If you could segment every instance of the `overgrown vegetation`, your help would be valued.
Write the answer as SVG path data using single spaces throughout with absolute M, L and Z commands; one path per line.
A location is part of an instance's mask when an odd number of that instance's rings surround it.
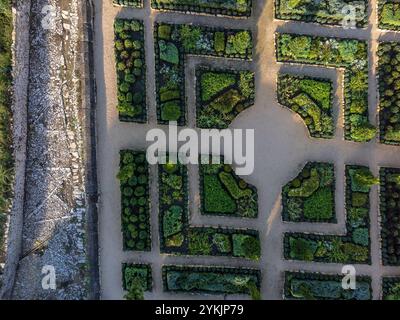
M 324 138 L 329 139 L 333 137 L 335 128 L 332 112 L 332 93 L 333 89 L 332 82 L 328 80 L 285 74 L 278 75 L 278 90 L 277 94 L 279 103 L 284 106 L 299 114 L 308 128 L 311 136 L 315 138 Z
M 288 20 L 294 20 L 306 22 L 313 22 L 321 24 L 338 25 L 347 25 L 349 21 L 350 8 L 355 8 L 355 25 L 351 25 L 348 27 L 366 27 L 367 23 L 367 16 L 368 0 L 324 0 L 320 1 L 310 0 L 275 0 L 276 17 L 279 19 Z
M 170 292 L 177 292 L 213 294 L 246 294 L 250 295 L 254 298 L 256 298 L 254 287 L 259 291 L 261 282 L 261 275 L 259 270 L 239 268 L 219 267 L 187 266 L 163 266 L 162 270 L 163 274 L 163 278 L 164 290 Z
M 121 121 L 126 121 L 143 123 L 147 121 L 146 92 L 146 72 L 144 42 L 144 26 L 142 21 L 122 19 L 116 19 L 114 26 L 115 30 L 115 49 L 118 89 L 118 108 Z
M 209 128 L 224 129 L 228 127 L 231 122 L 235 119 L 238 114 L 254 104 L 255 89 L 254 78 L 254 73 L 247 71 L 240 71 L 212 69 L 204 66 L 196 68 L 196 87 L 197 127 L 202 128 Z
M 380 175 L 381 179 L 380 196 L 380 211 L 382 216 L 381 225 L 382 249 L 382 259 L 384 265 L 389 265 L 400 266 L 400 187 L 400 169 L 388 168 L 382 168 Z
M 2 252 L 5 233 L 5 228 L 7 217 L 11 202 L 12 192 L 12 185 L 14 161 L 12 151 L 12 131 L 11 126 L 12 122 L 11 99 L 12 73 L 12 55 L 11 51 L 12 41 L 12 21 L 11 0 L 0 0 L 0 23 L 2 31 L 0 34 L 0 260 L 2 260 Z
M 258 200 L 257 191 L 255 187 L 247 183 L 236 175 L 230 165 L 224 165 L 222 160 L 220 164 L 204 164 L 200 165 L 200 181 L 201 203 L 201 213 L 207 215 L 219 215 L 234 216 L 248 218 L 256 218 L 258 214 Z
M 282 193 L 283 209 L 283 220 L 294 222 L 336 222 L 335 211 L 335 184 L 334 165 L 325 163 L 308 163 L 297 177 L 285 186 L 284 185 Z
M 117 177 L 120 181 L 122 214 L 121 214 L 124 250 L 150 251 L 151 247 L 150 226 L 150 207 L 149 184 L 149 170 L 145 152 L 137 151 L 124 150 L 120 152 L 120 170 Z
M 368 100 L 368 47 L 367 42 L 358 40 L 329 38 L 299 35 L 289 34 L 276 34 L 277 58 L 279 62 L 296 63 L 318 65 L 329 67 L 345 68 L 345 80 L 344 84 L 345 90 L 344 96 L 345 104 L 345 139 L 358 142 L 366 142 L 372 140 L 376 135 L 376 128 L 369 123 Z
M 151 4 L 153 8 L 157 9 L 166 10 L 186 12 L 198 12 L 216 15 L 221 15 L 243 17 L 249 17 L 251 14 L 252 0 L 152 0 Z
M 400 31 L 400 4 L 398 1 L 394 0 L 379 0 L 379 28 L 384 29 L 399 31 Z
M 380 141 L 387 144 L 400 145 L 400 48 L 399 43 L 391 42 L 380 43 L 378 51 L 379 61 L 378 74 L 379 72 L 379 88 L 380 96 L 379 105 Z
M 346 210 L 347 216 L 346 225 L 347 233 L 343 236 L 326 235 L 303 233 L 286 233 L 284 239 L 284 254 L 286 259 L 308 261 L 331 263 L 347 263 L 370 264 L 370 226 L 369 211 L 370 207 L 369 194 L 372 186 L 379 183 L 367 167 L 359 166 L 346 166 Z
M 342 283 L 343 276 L 339 275 L 330 275 L 317 273 L 299 272 L 285 272 L 285 280 L 284 291 L 285 299 L 306 300 L 371 300 L 372 296 L 371 277 L 359 276 L 357 278 L 357 285 L 355 290 L 343 290 Z
M 188 210 L 188 193 L 187 170 L 185 165 L 168 163 L 159 167 L 159 202 L 161 251 L 165 253 L 170 253 L 184 255 L 208 255 L 229 256 L 254 260 L 258 260 L 260 256 L 260 242 L 258 232 L 251 230 L 239 230 L 223 228 L 207 227 L 195 227 L 189 225 Z
M 171 121 L 176 121 L 180 125 L 184 125 L 186 121 L 185 78 L 184 74 L 185 70 L 185 56 L 188 54 L 206 56 L 218 56 L 230 58 L 246 59 L 250 60 L 252 57 L 252 36 L 250 31 L 244 30 L 236 30 L 216 29 L 192 25 L 185 25 L 160 23 L 156 23 L 155 30 L 156 82 L 156 95 L 157 101 L 158 123 L 165 124 Z

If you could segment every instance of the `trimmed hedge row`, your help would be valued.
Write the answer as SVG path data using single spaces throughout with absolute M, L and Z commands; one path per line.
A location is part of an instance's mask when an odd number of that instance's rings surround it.
M 188 193 L 187 170 L 185 165 L 168 163 L 164 165 L 159 165 L 159 203 L 160 207 L 159 211 L 161 252 L 182 255 L 208 255 L 229 256 L 254 260 L 258 260 L 260 256 L 260 243 L 258 231 L 250 230 L 237 230 L 224 228 L 208 227 L 194 227 L 189 225 L 188 208 Z
M 400 277 L 385 277 L 383 278 L 382 287 L 382 299 L 385 300 L 400 300 Z
M 150 218 L 150 206 L 149 183 L 149 170 L 145 152 L 139 151 L 124 150 L 120 152 L 120 170 L 118 174 L 118 179 L 120 180 L 121 198 L 121 203 L 122 211 L 121 215 L 123 239 L 123 244 L 124 250 L 151 251 Z
M 363 28 L 367 26 L 368 20 L 367 10 L 368 6 L 368 0 L 344 1 L 345 0 L 332 1 L 312 1 L 290 0 L 275 0 L 275 15 L 277 19 L 301 21 L 306 22 L 310 22 L 329 25 L 347 25 L 349 13 L 348 15 L 349 10 L 345 10 L 347 6 L 353 6 L 357 8 L 355 18 L 355 23 L 354 27 Z
M 14 166 L 12 132 L 11 124 L 12 124 L 11 98 L 12 82 L 12 54 L 11 52 L 13 27 L 12 22 L 12 0 L 0 0 L 0 24 L 3 30 L 0 35 L 0 264 L 3 260 L 3 246 L 5 241 L 5 237 L 7 217 L 11 203 L 12 196 L 12 184 L 14 173 Z
M 367 167 L 359 166 L 346 166 L 346 211 L 347 215 L 346 224 L 347 234 L 342 236 L 301 233 L 286 233 L 284 236 L 284 253 L 285 259 L 329 263 L 346 263 L 371 264 L 370 249 L 370 224 L 369 211 L 370 207 L 369 194 L 372 185 L 378 183 Z
M 335 128 L 332 109 L 333 89 L 333 85 L 330 80 L 284 74 L 278 74 L 278 89 L 277 94 L 279 103 L 300 115 L 308 129 L 310 133 L 311 137 L 330 139 L 334 137 Z
M 343 275 L 336 275 L 316 273 L 300 272 L 285 272 L 284 295 L 285 299 L 302 300 L 372 300 L 372 293 L 371 278 L 366 276 L 357 276 L 357 285 L 355 290 L 344 290 L 342 286 Z
M 379 105 L 380 140 L 384 144 L 400 145 L 400 64 L 400 47 L 399 43 L 391 42 L 383 42 L 379 44 L 378 54 L 379 58 L 378 74 L 379 94 L 380 92 Z
M 380 210 L 382 218 L 381 223 L 382 251 L 382 259 L 384 265 L 389 265 L 400 266 L 400 187 L 400 169 L 388 168 L 381 168 L 380 177 L 381 184 L 380 187 Z
M 152 271 L 150 265 L 142 264 L 136 264 L 122 263 L 122 282 L 123 288 L 126 292 L 131 287 L 134 281 L 138 281 L 140 285 L 143 289 L 143 291 L 152 291 Z
M 128 19 L 116 19 L 114 24 L 115 36 L 115 51 L 118 87 L 118 104 L 119 116 L 121 121 L 145 123 L 147 119 L 146 92 L 146 70 L 144 40 L 144 25 L 142 21 Z
M 251 294 L 254 287 L 259 291 L 261 284 L 261 274 L 259 270 L 251 269 L 224 267 L 187 266 L 162 266 L 164 291 L 177 293 L 181 292 L 185 293 L 204 294 Z
M 289 34 L 276 34 L 276 48 L 277 60 L 280 62 L 318 65 L 345 69 L 344 93 L 345 107 L 345 139 L 357 142 L 366 142 L 372 140 L 376 135 L 376 128 L 370 124 L 369 120 L 368 103 L 368 42 L 350 39 L 341 39 Z
M 385 29 L 397 31 L 400 31 L 400 3 L 392 0 L 379 0 L 378 9 L 379 29 Z
M 284 221 L 297 222 L 328 222 L 332 223 L 337 222 L 335 212 L 335 176 L 333 164 L 311 162 L 306 165 L 298 176 L 293 180 L 283 187 L 282 194 L 283 211 L 282 212 Z
M 152 8 L 161 10 L 176 11 L 194 13 L 202 13 L 216 15 L 220 15 L 242 17 L 251 17 L 252 0 L 209 0 L 205 1 L 195 0 L 152 0 L 151 4 Z
M 116 5 L 126 6 L 136 8 L 143 8 L 143 0 L 113 0 L 113 3 Z
M 200 164 L 200 183 L 201 205 L 201 213 L 205 215 L 214 215 L 231 216 L 247 218 L 256 218 L 258 215 L 258 198 L 257 189 L 253 186 L 248 184 L 236 175 L 231 165 L 224 165 L 222 159 L 221 164 Z
M 215 69 L 205 66 L 196 67 L 196 99 L 197 121 L 197 127 L 202 128 L 207 128 L 226 129 L 230 124 L 240 113 L 254 104 L 255 90 L 254 73 L 247 71 L 239 71 L 219 69 Z
M 161 124 L 168 124 L 169 121 L 177 121 L 178 125 L 186 125 L 185 78 L 185 57 L 187 54 L 204 56 L 216 56 L 251 60 L 252 56 L 252 36 L 250 31 L 244 30 L 236 30 L 218 29 L 206 27 L 183 24 L 177 24 L 155 23 L 155 55 L 156 75 L 156 91 L 158 122 Z

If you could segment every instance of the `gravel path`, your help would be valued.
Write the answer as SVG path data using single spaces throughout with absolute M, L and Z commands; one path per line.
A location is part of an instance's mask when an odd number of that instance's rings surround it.
M 198 296 L 169 294 L 162 291 L 161 276 L 161 265 L 172 263 L 260 267 L 263 276 L 262 293 L 264 299 L 282 299 L 283 270 L 302 270 L 337 273 L 341 272 L 342 265 L 293 262 L 283 260 L 282 243 L 283 233 L 287 231 L 304 231 L 331 234 L 345 234 L 344 189 L 344 172 L 345 164 L 369 165 L 375 174 L 380 166 L 400 167 L 400 155 L 397 148 L 378 144 L 376 140 L 363 145 L 343 140 L 343 71 L 309 66 L 290 66 L 277 63 L 274 54 L 274 33 L 278 31 L 328 36 L 353 37 L 370 41 L 370 108 L 371 120 L 376 118 L 376 81 L 374 77 L 376 42 L 378 38 L 387 40 L 400 39 L 400 34 L 392 32 L 383 32 L 376 29 L 376 9 L 371 0 L 370 28 L 360 30 L 346 30 L 336 27 L 325 27 L 312 24 L 278 21 L 273 18 L 273 1 L 254 0 L 254 14 L 249 20 L 237 20 L 228 18 L 156 12 L 150 9 L 149 1 L 145 1 L 145 8 L 141 10 L 113 7 L 111 0 L 96 1 L 95 42 L 95 60 L 98 91 L 99 172 L 100 186 L 100 262 L 103 299 L 121 299 L 123 295 L 121 284 L 121 262 L 152 263 L 154 284 L 153 292 L 146 295 L 149 299 L 205 298 Z M 191 202 L 191 219 L 194 224 L 219 225 L 237 227 L 253 227 L 259 230 L 262 243 L 262 257 L 259 263 L 221 257 L 176 257 L 159 254 L 156 168 L 152 168 L 152 205 L 151 218 L 153 238 L 153 250 L 149 253 L 122 252 L 122 236 L 120 230 L 120 198 L 119 185 L 116 178 L 119 162 L 119 150 L 125 148 L 146 149 L 145 135 L 148 129 L 159 127 L 156 123 L 154 58 L 153 37 L 153 24 L 154 20 L 180 23 L 187 22 L 230 28 L 251 28 L 256 38 L 254 62 L 249 64 L 241 63 L 256 71 L 256 104 L 238 116 L 230 127 L 235 128 L 255 128 L 255 172 L 245 179 L 258 188 L 260 213 L 259 218 L 253 221 L 200 216 L 195 200 Z M 113 46 L 113 20 L 117 17 L 144 19 L 146 28 L 147 84 L 150 122 L 146 125 L 119 123 L 116 107 L 117 101 L 115 64 Z M 337 186 L 336 203 L 338 224 L 282 223 L 280 187 L 295 177 L 308 160 L 334 162 L 337 174 Z M 310 138 L 307 129 L 299 117 L 276 102 L 276 81 L 279 70 L 320 77 L 324 75 L 335 81 L 335 114 L 337 130 L 336 138 L 330 140 L 318 140 Z M 371 192 L 371 210 L 372 266 L 356 266 L 358 273 L 373 276 L 373 295 L 376 300 L 380 295 L 380 279 L 382 275 L 400 275 L 399 268 L 382 267 L 380 259 L 378 205 L 378 190 L 375 186 Z M 198 198 L 198 181 L 196 168 L 190 168 L 190 196 Z M 196 64 L 213 59 L 191 57 L 187 66 L 186 74 L 192 74 Z M 189 114 L 194 114 L 194 95 L 188 87 Z M 223 65 L 237 67 L 238 62 L 223 60 Z M 187 83 L 193 85 L 193 78 L 186 78 Z M 213 61 L 220 66 L 221 61 Z M 192 118 L 190 124 L 195 124 Z

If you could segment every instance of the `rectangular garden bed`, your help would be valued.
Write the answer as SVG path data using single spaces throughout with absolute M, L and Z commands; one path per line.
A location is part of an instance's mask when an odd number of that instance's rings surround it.
M 378 9 L 379 29 L 385 29 L 397 31 L 400 31 L 400 2 L 393 0 L 378 0 Z
M 143 288 L 143 291 L 152 291 L 152 271 L 150 265 L 142 264 L 135 264 L 124 263 L 122 266 L 122 282 L 123 288 L 126 292 L 132 285 L 136 281 L 139 286 Z

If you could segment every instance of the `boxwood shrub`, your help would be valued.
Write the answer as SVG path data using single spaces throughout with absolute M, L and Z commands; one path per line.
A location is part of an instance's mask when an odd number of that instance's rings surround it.
M 371 173 L 367 167 L 350 165 L 352 166 L 346 166 L 346 214 L 347 212 L 346 227 L 347 231 L 345 235 L 341 236 L 304 233 L 286 233 L 284 236 L 284 253 L 285 259 L 331 263 L 346 263 L 371 264 L 370 251 L 370 223 L 369 212 L 370 206 L 369 195 L 372 185 L 377 184 L 378 180 Z
M 252 36 L 250 31 L 244 30 L 240 30 L 218 29 L 200 26 L 184 24 L 177 24 L 155 23 L 155 55 L 156 75 L 156 92 L 158 119 L 159 124 L 166 124 L 171 121 L 175 121 L 180 125 L 186 125 L 185 78 L 185 57 L 187 54 L 200 56 L 216 56 L 251 60 L 252 56 Z
M 299 272 L 285 272 L 284 297 L 291 300 L 372 300 L 372 293 L 371 278 L 366 276 L 357 276 L 357 285 L 355 290 L 344 290 L 342 286 L 343 275 L 334 275 L 317 273 Z
M 378 73 L 379 77 L 378 81 L 380 97 L 379 104 L 380 139 L 381 143 L 396 145 L 400 145 L 400 73 L 400 48 L 399 43 L 391 42 L 383 43 L 380 43 L 378 51 L 379 61 Z
M 142 264 L 135 264 L 123 263 L 122 266 L 122 284 L 125 291 L 129 290 L 130 286 L 131 286 L 133 281 L 138 281 L 143 289 L 143 291 L 152 291 L 152 271 L 150 265 Z
M 192 226 L 189 223 L 188 210 L 188 194 L 187 167 L 181 164 L 173 164 L 167 161 L 167 163 L 159 165 L 159 212 L 161 252 L 180 255 L 198 255 L 229 256 L 254 260 L 258 260 L 260 256 L 260 242 L 258 232 L 253 230 L 229 229 L 220 227 Z
M 164 291 L 180 293 L 207 294 L 251 294 L 251 288 L 255 285 L 259 291 L 261 282 L 261 274 L 259 270 L 253 269 L 222 267 L 188 266 L 163 266 L 162 270 Z
M 336 222 L 335 209 L 335 182 L 334 165 L 326 163 L 317 163 L 311 162 L 306 165 L 298 176 L 293 180 L 283 187 L 282 193 L 283 213 L 283 221 L 300 222 Z
M 395 0 L 378 0 L 379 6 L 378 12 L 379 24 L 379 29 L 385 29 L 397 31 L 400 31 L 400 3 Z
M 376 135 L 376 128 L 370 124 L 369 120 L 368 103 L 368 47 L 367 42 L 353 39 L 341 39 L 289 34 L 276 34 L 276 49 L 277 59 L 279 62 L 307 64 L 338 68 L 343 68 L 345 71 L 344 92 L 345 108 L 345 139 L 358 142 L 366 142 L 372 140 Z
M 251 14 L 252 0 L 209 0 L 205 1 L 193 0 L 152 0 L 151 4 L 152 8 L 162 10 L 177 11 L 195 13 L 202 13 L 214 15 L 220 15 L 242 17 L 249 17 Z
M 367 12 L 368 4 L 368 0 L 358 0 L 316 1 L 288 0 L 275 0 L 276 19 L 291 20 L 341 26 L 349 20 L 347 19 L 349 10 L 346 10 L 346 7 L 351 6 L 356 8 L 355 15 L 355 23 L 354 27 L 362 28 L 367 26 L 368 18 Z
M 126 6 L 136 8 L 142 8 L 143 6 L 143 0 L 113 0 L 113 2 L 115 5 Z
M 284 106 L 297 113 L 303 120 L 309 131 L 311 136 L 315 138 L 324 138 L 328 139 L 333 138 L 335 129 L 332 108 L 333 90 L 333 86 L 330 80 L 284 74 L 279 74 L 278 79 L 278 89 L 277 94 L 279 103 Z
M 254 186 L 250 185 L 240 178 L 235 174 L 231 165 L 224 165 L 222 160 L 220 164 L 200 164 L 200 182 L 201 204 L 201 213 L 205 215 L 219 215 L 234 216 L 248 218 L 256 218 L 258 214 L 258 199 L 257 190 Z
M 118 87 L 118 107 L 120 120 L 124 121 L 144 123 L 147 121 L 146 90 L 146 71 L 144 41 L 144 26 L 142 21 L 123 19 L 116 19 L 114 24 L 115 34 L 115 51 Z
M 224 129 L 228 127 L 231 122 L 235 119 L 238 114 L 253 105 L 255 93 L 254 73 L 247 71 L 239 71 L 219 69 L 212 69 L 206 66 L 199 66 L 196 70 L 196 96 L 197 118 L 197 127 L 202 128 L 209 128 Z
M 122 222 L 123 244 L 124 250 L 147 251 L 151 251 L 150 220 L 150 207 L 149 184 L 149 170 L 145 152 L 139 151 L 124 150 L 120 152 L 120 170 L 118 174 L 118 179 L 120 180 L 121 198 L 121 206 L 122 210 L 121 217 Z
M 389 265 L 400 266 L 400 184 L 400 169 L 390 168 L 382 168 L 380 174 L 381 185 L 380 186 L 380 204 L 381 222 L 382 254 L 383 265 Z
M 400 300 L 400 277 L 385 277 L 383 278 L 382 287 L 382 299 L 385 300 Z

